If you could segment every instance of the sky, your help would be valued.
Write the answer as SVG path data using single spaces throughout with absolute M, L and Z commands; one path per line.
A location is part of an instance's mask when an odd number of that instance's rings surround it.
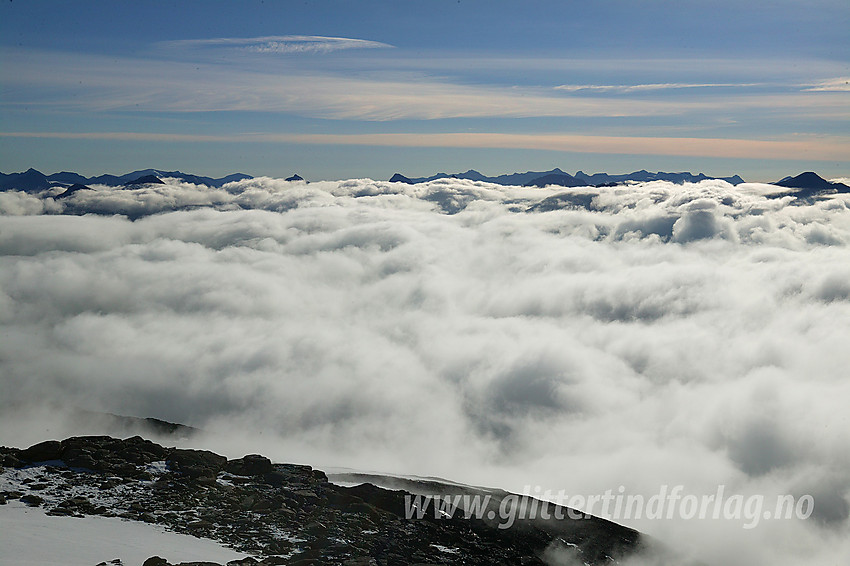
M 76 434 L 123 432 L 83 423 L 73 409 L 182 422 L 207 432 L 185 443 L 235 457 L 257 452 L 280 462 L 424 476 L 521 492 L 529 485 L 572 495 L 600 495 L 609 490 L 652 497 L 664 486 L 682 485 L 686 495 L 715 494 L 721 484 L 729 496 L 764 496 L 767 511 L 777 495 L 812 496 L 816 504 L 809 519 L 762 520 L 754 529 L 737 519 L 645 520 L 613 517 L 710 566 L 848 564 L 850 509 L 850 380 L 850 195 L 839 194 L 810 203 L 776 195 L 772 185 L 713 180 L 679 185 L 661 181 L 606 188 L 522 188 L 453 179 L 415 185 L 366 180 L 291 182 L 266 177 L 239 181 L 217 189 L 167 179 L 165 184 L 131 188 L 97 186 L 56 199 L 61 187 L 38 194 L 0 191 L 0 444 L 19 447 Z
M 0 171 L 7 173 L 34 167 L 46 173 L 69 169 L 88 175 L 154 168 L 218 176 L 235 172 L 282 177 L 297 173 L 309 179 L 388 178 L 396 171 L 412 176 L 476 169 L 487 175 L 559 167 L 567 171 L 692 170 L 720 176 L 739 174 L 749 181 L 770 181 L 811 169 L 828 178 L 850 176 L 850 36 L 850 5 L 843 0 L 742 2 L 727 0 L 671 2 L 666 0 L 577 2 L 546 0 L 523 2 L 438 0 L 427 2 L 348 1 L 298 2 L 2 2 L 0 15 Z

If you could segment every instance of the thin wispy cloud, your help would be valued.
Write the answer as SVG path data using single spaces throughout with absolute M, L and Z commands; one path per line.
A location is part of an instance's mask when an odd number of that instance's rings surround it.
M 328 53 L 336 51 L 355 49 L 376 49 L 391 48 L 391 45 L 380 42 L 353 38 L 299 35 L 284 35 L 247 38 L 219 38 L 195 39 L 161 42 L 156 45 L 161 48 L 179 50 L 206 49 L 217 49 L 228 48 L 246 52 L 270 54 L 297 54 Z
M 582 91 L 614 92 L 625 93 L 649 91 L 704 88 L 743 88 L 748 87 L 759 86 L 763 83 L 654 83 L 652 84 L 618 85 L 558 85 L 553 89 L 571 92 Z
M 577 81 L 574 76 L 599 78 L 622 77 L 637 72 L 639 77 L 633 84 L 708 84 L 793 86 L 810 85 L 817 79 L 840 76 L 846 71 L 846 65 L 834 60 L 803 58 L 796 59 L 744 58 L 661 58 L 627 57 L 613 58 L 600 56 L 574 57 L 533 57 L 517 55 L 511 56 L 495 54 L 484 58 L 461 52 L 450 55 L 437 50 L 427 53 L 427 57 L 410 57 L 400 51 L 382 53 L 380 58 L 364 52 L 362 61 L 375 68 L 414 69 L 429 72 L 450 72 L 462 73 L 479 71 L 510 76 L 531 72 L 553 77 L 570 76 L 574 83 L 563 81 L 563 85 L 629 86 L 626 82 Z M 646 78 L 663 78 L 666 80 L 648 82 Z
M 803 90 L 810 91 L 842 92 L 850 92 L 850 77 L 839 77 L 827 80 L 826 80 L 810 85 L 806 85 L 807 87 Z
M 755 97 L 743 94 L 704 97 L 699 95 L 671 100 L 667 98 L 616 98 L 589 94 L 581 96 L 561 95 L 549 88 L 492 84 L 464 84 L 417 74 L 400 81 L 398 73 L 355 76 L 345 72 L 317 71 L 297 66 L 284 69 L 252 70 L 224 65 L 142 59 L 128 59 L 32 51 L 27 58 L 18 57 L 4 68 L 4 79 L 10 90 L 4 102 L 7 106 L 42 105 L 57 108 L 95 112 L 125 111 L 138 112 L 277 112 L 315 118 L 378 121 L 477 118 L 577 117 L 594 118 L 668 117 L 702 116 L 747 111 L 781 112 L 797 118 L 818 117 L 844 120 L 850 112 L 842 92 L 777 93 Z
M 264 72 L 172 61 L 127 60 L 99 57 L 33 53 L 33 57 L 14 69 L 8 68 L 8 83 L 22 88 L 18 99 L 14 93 L 6 99 L 7 104 L 31 104 L 34 96 L 53 106 L 92 111 L 195 112 L 236 111 L 278 112 L 321 118 L 381 121 L 412 119 L 426 120 L 466 117 L 588 116 L 593 117 L 651 116 L 681 114 L 701 104 L 687 101 L 674 103 L 646 100 L 623 102 L 590 97 L 555 97 L 546 89 L 458 84 L 422 76 L 403 81 L 392 75 L 363 78 L 346 74 L 292 69 L 285 73 L 274 71 Z

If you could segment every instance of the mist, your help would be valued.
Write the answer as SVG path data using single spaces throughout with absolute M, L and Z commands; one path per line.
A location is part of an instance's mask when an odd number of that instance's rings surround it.
M 608 490 L 651 496 L 663 485 L 684 485 L 688 494 L 712 493 L 722 484 L 728 494 L 813 495 L 816 509 L 807 520 L 767 520 L 748 530 L 735 520 L 618 520 L 705 564 L 842 563 L 850 556 L 847 532 L 850 510 L 850 379 L 850 197 L 842 195 L 808 204 L 773 194 L 775 186 L 711 181 L 684 185 L 656 182 L 609 188 L 533 189 L 449 179 L 414 186 L 363 179 L 311 184 L 258 177 L 213 189 L 166 179 L 166 184 L 137 189 L 96 186 L 60 199 L 57 193 L 0 192 L 0 442 L 16 447 L 92 429 L 68 415 L 77 410 L 156 418 L 201 428 L 205 435 L 192 443 L 236 457 L 255 451 L 280 461 L 439 477 L 520 492 L 528 485 L 573 494 L 600 494 Z

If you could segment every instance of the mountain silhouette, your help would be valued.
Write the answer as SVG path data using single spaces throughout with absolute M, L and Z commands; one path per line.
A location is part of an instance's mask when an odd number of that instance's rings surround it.
M 53 183 L 74 184 L 84 184 L 88 182 L 87 178 L 75 172 L 71 172 L 63 171 L 64 172 L 55 173 L 47 176 L 48 181 Z
M 541 187 L 552 185 L 567 187 L 587 186 L 587 183 L 580 180 L 568 174 L 562 174 L 552 173 L 532 180 L 524 185 L 528 187 L 532 186 Z
M 149 176 L 157 177 L 157 181 L 148 182 L 161 182 L 161 178 L 177 178 L 184 182 L 218 188 L 227 183 L 252 178 L 252 176 L 241 173 L 232 174 L 219 178 L 215 178 L 184 173 L 177 171 L 166 171 L 154 169 L 137 170 L 120 176 L 106 174 L 90 177 L 86 177 L 77 173 L 67 171 L 46 175 L 30 167 L 26 172 L 6 174 L 0 173 L 0 191 L 16 190 L 31 193 L 37 193 L 55 186 L 88 185 L 98 184 L 110 186 L 119 186 L 131 183 L 138 183 L 139 178 Z
M 91 187 L 81 184 L 77 183 L 69 187 L 62 193 L 56 196 L 57 199 L 60 199 L 68 197 L 72 194 L 80 190 L 91 190 Z
M 407 177 L 399 173 L 395 173 L 389 180 L 389 182 L 400 182 L 408 184 L 414 184 L 414 181 Z
M 0 190 L 17 190 L 29 193 L 36 193 L 50 188 L 51 184 L 47 177 L 42 173 L 30 167 L 27 171 L 20 173 L 4 174 L 0 174 Z
M 557 185 L 570 187 L 577 186 L 611 186 L 625 183 L 631 181 L 644 182 L 660 180 L 673 182 L 679 184 L 690 182 L 694 183 L 709 179 L 720 179 L 735 185 L 745 182 L 738 174 L 728 177 L 709 177 L 702 173 L 695 175 L 689 172 L 680 172 L 676 173 L 660 172 L 655 173 L 644 170 L 637 171 L 626 174 L 612 175 L 605 173 L 597 173 L 589 175 L 580 170 L 574 175 L 570 175 L 557 167 L 549 171 L 504 174 L 499 176 L 489 177 L 471 169 L 463 173 L 452 174 L 440 173 L 427 177 L 411 178 L 396 172 L 390 179 L 391 182 L 401 182 L 412 184 L 427 182 L 443 178 L 456 178 L 487 182 L 504 185 L 517 186 L 536 186 Z
M 162 180 L 155 175 L 149 174 L 151 175 L 144 175 L 136 179 L 125 184 L 126 188 L 136 188 L 141 187 L 145 185 L 152 184 L 165 184 Z
M 833 183 L 821 177 L 813 172 L 805 172 L 793 177 L 786 177 L 772 184 L 783 187 L 794 189 L 800 189 L 784 194 L 790 194 L 800 199 L 808 199 L 819 196 L 842 193 L 850 193 L 850 187 L 842 183 Z

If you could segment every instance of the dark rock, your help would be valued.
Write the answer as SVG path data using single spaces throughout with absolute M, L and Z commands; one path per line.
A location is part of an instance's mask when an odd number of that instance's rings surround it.
M 74 468 L 78 468 L 94 470 L 98 469 L 97 463 L 91 455 L 83 453 L 64 460 L 67 465 Z
M 96 514 L 101 514 L 96 512 L 99 508 L 105 510 L 102 506 L 96 507 L 86 498 L 81 496 L 77 496 L 63 501 L 51 511 L 51 513 L 75 515 Z
M 4 454 L 0 462 L 3 466 L 14 467 L 16 468 L 24 465 L 24 462 L 17 456 L 15 454 L 19 454 L 20 451 L 18 451 L 14 454 Z
M 316 537 L 326 537 L 328 530 L 327 526 L 322 523 L 318 522 L 311 522 L 304 526 L 303 532 L 311 536 Z
M 263 475 L 264 482 L 270 485 L 275 486 L 280 486 L 285 483 L 287 479 L 287 475 L 282 472 L 277 470 L 272 471 Z
M 303 181 L 304 179 L 300 176 L 298 174 L 294 174 L 294 175 L 285 179 L 285 180 L 290 182 L 299 181 Z
M 29 506 L 34 507 L 40 506 L 44 501 L 41 497 L 31 494 L 21 496 L 19 500 Z
M 143 566 L 170 566 L 167 560 L 161 557 L 157 556 L 153 556 L 144 561 Z
M 62 447 L 61 442 L 53 440 L 49 440 L 34 445 L 21 451 L 18 456 L 23 462 L 40 462 L 60 459 L 60 455 Z
M 177 471 L 190 477 L 215 476 L 224 466 L 227 462 L 227 458 L 209 451 L 202 450 L 182 449 L 174 449 L 165 460 L 168 466 Z
M 253 454 L 242 457 L 243 458 L 228 461 L 224 467 L 224 471 L 235 475 L 248 476 L 262 475 L 273 471 L 273 466 L 271 461 L 267 458 L 260 455 Z

